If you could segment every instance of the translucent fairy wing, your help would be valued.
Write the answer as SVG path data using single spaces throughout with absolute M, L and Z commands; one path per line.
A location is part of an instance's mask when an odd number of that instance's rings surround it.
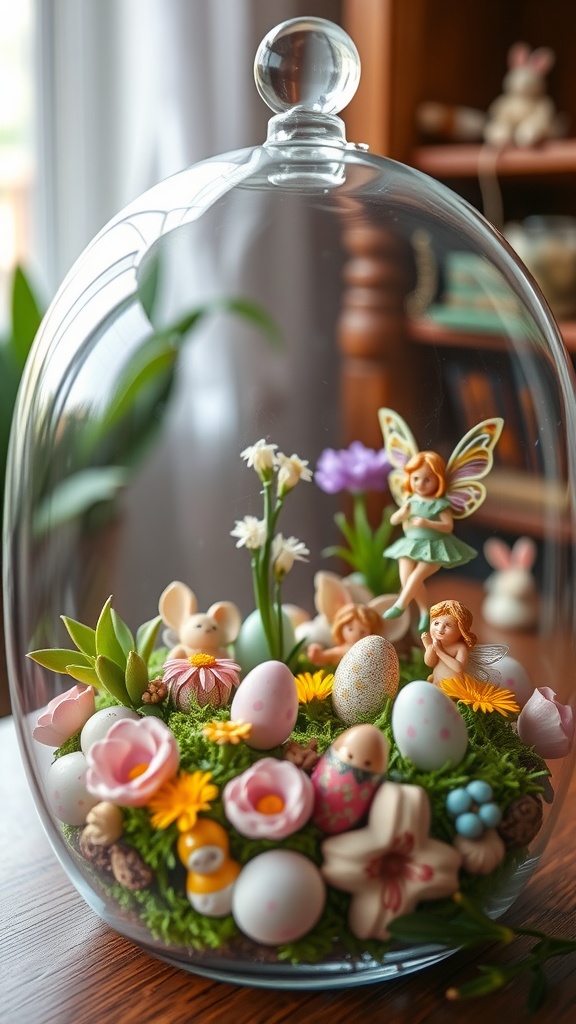
M 476 644 L 469 652 L 467 667 L 467 672 L 471 675 L 483 682 L 488 681 L 489 675 L 494 681 L 499 674 L 493 668 L 490 673 L 486 670 L 495 664 L 508 654 L 508 646 L 499 644 Z
M 418 451 L 415 439 L 405 421 L 393 410 L 386 408 L 381 408 L 378 413 L 379 420 L 384 440 L 384 446 L 393 469 L 388 478 L 388 483 L 393 497 L 397 504 L 401 506 L 405 498 L 401 487 L 405 480 L 404 469 L 405 465 Z
M 486 496 L 486 488 L 479 481 L 488 474 L 493 464 L 493 451 L 502 431 L 503 421 L 499 416 L 483 421 L 470 430 L 457 445 L 448 462 L 446 477 L 447 481 L 446 494 L 449 501 L 455 518 L 464 518 L 474 512 L 482 503 Z

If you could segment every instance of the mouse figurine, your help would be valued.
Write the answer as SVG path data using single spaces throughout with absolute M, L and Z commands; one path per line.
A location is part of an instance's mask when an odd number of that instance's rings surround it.
M 196 653 L 209 654 L 217 658 L 229 658 L 228 645 L 234 642 L 238 635 L 241 623 L 241 614 L 236 605 L 231 602 L 224 601 L 212 604 L 206 613 L 199 613 L 197 599 L 192 590 L 183 582 L 173 581 L 162 593 L 159 600 L 159 613 L 168 628 L 166 640 L 174 645 L 167 656 L 171 659 L 189 657 Z

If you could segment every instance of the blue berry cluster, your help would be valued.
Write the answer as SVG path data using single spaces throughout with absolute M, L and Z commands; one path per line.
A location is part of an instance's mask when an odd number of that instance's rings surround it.
M 455 818 L 455 825 L 457 833 L 462 836 L 471 839 L 479 838 L 485 830 L 496 827 L 502 819 L 502 812 L 493 799 L 493 792 L 491 786 L 483 780 L 473 780 L 467 786 L 452 790 L 448 795 L 446 801 L 446 808 L 449 814 Z

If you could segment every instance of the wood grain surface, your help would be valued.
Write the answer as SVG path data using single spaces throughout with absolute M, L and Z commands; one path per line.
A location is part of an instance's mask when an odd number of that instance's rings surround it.
M 460 1003 L 446 1002 L 445 989 L 474 977 L 474 962 L 494 963 L 515 961 L 521 950 L 489 947 L 478 952 L 456 954 L 432 968 L 391 981 L 341 991 L 293 992 L 245 988 L 203 979 L 155 960 L 103 924 L 73 888 L 48 844 L 29 793 L 11 719 L 0 721 L 0 806 L 3 812 L 0 837 L 0 1020 L 4 1024 L 225 1024 L 288 1024 L 378 1022 L 385 1024 L 445 1024 L 465 1020 L 467 1024 L 485 1024 L 492 1014 L 497 1021 L 566 1024 L 576 1021 L 576 956 L 558 957 L 547 969 L 551 992 L 542 1010 L 530 1017 L 524 1007 L 529 983 L 524 978 L 497 995 Z M 510 924 L 528 924 L 563 937 L 576 937 L 576 784 L 575 780 L 541 867 L 506 918 Z

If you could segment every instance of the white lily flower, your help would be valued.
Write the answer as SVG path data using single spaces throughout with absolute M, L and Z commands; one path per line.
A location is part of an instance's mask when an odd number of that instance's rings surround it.
M 264 545 L 266 538 L 266 525 L 264 520 L 260 520 L 253 516 L 248 515 L 241 520 L 236 521 L 234 529 L 231 532 L 231 536 L 238 538 L 236 546 L 239 548 L 243 546 L 250 550 L 256 550 L 260 548 Z
M 266 443 L 265 439 L 261 439 L 255 444 L 250 446 L 241 452 L 241 457 L 245 459 L 249 468 L 254 468 L 260 477 L 268 476 L 274 467 L 275 459 L 275 451 L 277 444 Z
M 276 458 L 276 464 L 279 468 L 278 477 L 278 494 L 282 495 L 289 491 L 301 480 L 305 482 L 311 481 L 312 477 L 312 471 L 309 467 L 309 462 L 301 459 L 295 454 L 289 457 L 279 452 Z
M 287 574 L 292 568 L 295 561 L 307 561 L 307 557 L 310 553 L 306 546 L 295 537 L 285 538 L 279 533 L 274 537 L 272 545 L 272 558 L 274 573 L 277 578 L 281 578 Z

